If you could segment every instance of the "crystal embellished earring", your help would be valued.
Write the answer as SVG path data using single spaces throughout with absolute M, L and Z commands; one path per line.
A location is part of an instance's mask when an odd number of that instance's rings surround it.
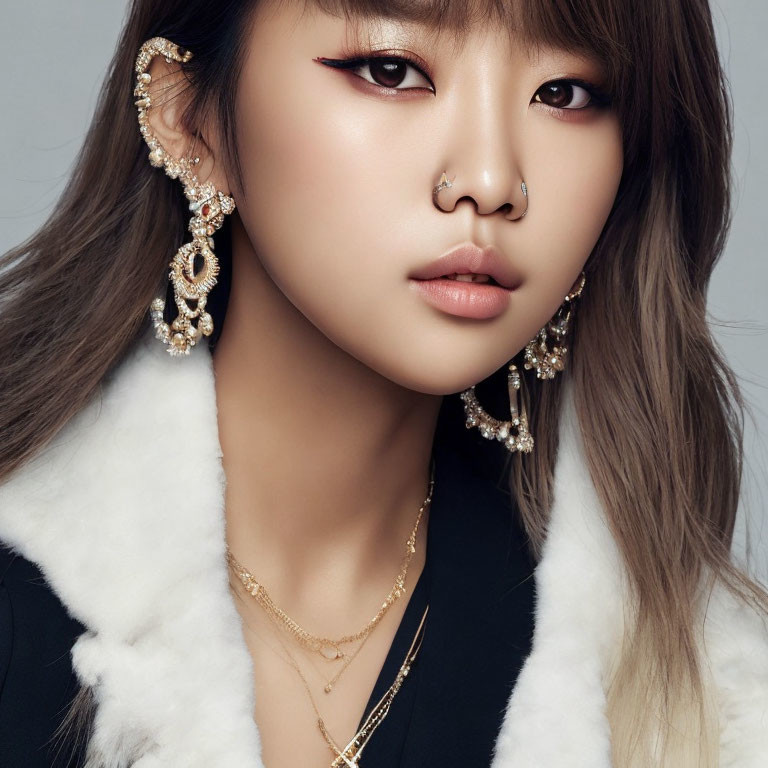
M 483 438 L 500 440 L 510 452 L 532 452 L 534 440 L 529 430 L 527 415 L 524 406 L 520 406 L 520 391 L 522 379 L 516 365 L 509 363 L 508 386 L 511 417 L 509 421 L 501 421 L 489 415 L 476 399 L 475 384 L 460 393 L 466 417 L 465 428 L 477 426 Z M 573 300 L 580 296 L 585 284 L 585 275 L 583 271 L 553 318 L 526 346 L 524 369 L 536 368 L 538 379 L 553 379 L 556 372 L 563 371 L 567 349 L 562 343 L 568 331 Z M 554 336 L 557 343 L 550 352 L 546 341 L 547 331 Z
M 167 64 L 174 60 L 186 64 L 192 57 L 192 53 L 162 37 L 153 37 L 141 46 L 135 65 L 137 80 L 134 92 L 140 131 L 150 149 L 149 160 L 154 167 L 164 167 L 167 175 L 181 180 L 193 215 L 187 227 L 194 238 L 181 246 L 170 263 L 169 279 L 172 283 L 178 314 L 169 327 L 164 319 L 165 299 L 160 297 L 154 299 L 149 307 L 156 337 L 167 345 L 170 355 L 188 355 L 191 349 L 203 335 L 208 336 L 213 332 L 213 318 L 205 310 L 208 294 L 216 283 L 219 270 L 218 261 L 214 253 L 212 235 L 223 224 L 224 216 L 235 210 L 234 198 L 216 190 L 211 182 L 200 183 L 192 169 L 199 162 L 199 158 L 175 158 L 168 154 L 151 131 L 148 118 L 151 101 L 148 87 L 152 79 L 147 69 L 155 55 L 163 55 Z M 198 259 L 203 260 L 198 269 Z
M 535 368 L 538 379 L 553 379 L 556 373 L 564 370 L 565 360 L 568 349 L 562 343 L 568 332 L 571 316 L 572 302 L 581 295 L 586 281 L 585 273 L 582 272 L 572 290 L 568 293 L 553 319 L 548 322 L 526 346 L 524 368 L 528 370 Z M 555 344 L 551 350 L 547 347 L 547 335 L 548 331 L 554 338 Z
M 503 443 L 510 452 L 522 452 L 529 453 L 533 450 L 534 441 L 528 427 L 527 415 L 524 406 L 520 407 L 520 398 L 521 376 L 515 364 L 509 363 L 508 386 L 510 409 L 510 420 L 504 421 L 496 419 L 488 414 L 480 404 L 477 398 L 474 385 L 461 392 L 460 396 L 463 402 L 466 417 L 465 428 L 477 426 L 482 436 L 488 439 L 496 439 Z

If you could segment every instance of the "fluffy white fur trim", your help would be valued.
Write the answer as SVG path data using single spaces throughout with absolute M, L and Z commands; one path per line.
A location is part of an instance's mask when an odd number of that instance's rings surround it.
M 52 445 L 0 488 L 0 535 L 39 566 L 70 612 L 90 629 L 73 646 L 73 666 L 82 682 L 93 687 L 98 705 L 92 746 L 101 766 L 261 768 L 259 735 L 252 716 L 254 701 L 251 660 L 242 635 L 240 618 L 229 592 L 225 558 L 224 478 L 218 433 L 212 364 L 204 348 L 186 358 L 171 358 L 158 341 L 146 335 L 105 384 L 102 393 L 58 434 Z
M 572 404 L 567 398 L 563 414 L 556 468 L 553 509 L 542 556 L 536 570 L 536 605 L 534 643 L 511 696 L 496 746 L 492 768 L 537 768 L 561 766 L 572 768 L 610 768 L 610 729 L 605 714 L 604 674 L 611 649 L 619 640 L 622 628 L 621 571 L 619 556 L 599 506 L 583 460 Z
M 101 395 L 66 425 L 49 447 L 0 486 L 0 537 L 38 565 L 68 610 L 89 628 L 73 646 L 73 665 L 80 680 L 93 688 L 97 704 L 92 745 L 94 765 L 115 768 L 262 768 L 259 733 L 253 719 L 253 671 L 239 616 L 229 592 L 225 556 L 224 478 L 218 432 L 212 358 L 202 347 L 185 358 L 172 358 L 149 332 L 103 384 Z M 537 594 L 535 640 L 508 705 L 495 749 L 493 768 L 610 768 L 610 735 L 605 713 L 604 677 L 608 660 L 621 635 L 624 571 L 584 463 L 570 400 L 561 425 L 561 443 L 555 475 L 555 501 L 543 556 L 536 570 Z M 709 608 L 706 637 L 723 720 L 721 761 L 723 768 L 764 768 L 768 763 L 768 632 L 756 615 L 717 590 Z

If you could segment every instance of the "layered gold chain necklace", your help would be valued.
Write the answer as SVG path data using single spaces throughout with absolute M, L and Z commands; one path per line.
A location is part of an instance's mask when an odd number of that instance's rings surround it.
M 335 639 L 313 635 L 291 618 L 274 603 L 264 586 L 234 556 L 227 545 L 227 561 L 245 587 L 246 591 L 256 599 L 268 613 L 276 618 L 303 646 L 329 660 L 344 660 L 344 664 L 339 674 L 347 667 L 353 657 L 343 651 L 342 647 L 368 636 L 378 624 L 394 602 L 406 591 L 405 582 L 409 565 L 415 550 L 415 541 L 421 519 L 424 511 L 431 502 L 434 488 L 434 461 L 431 468 L 428 493 L 417 514 L 415 524 L 405 546 L 406 551 L 392 588 L 377 612 L 360 631 Z M 339 675 L 335 679 L 329 682 L 325 689 L 328 694 Z
M 307 631 L 274 603 L 263 584 L 258 581 L 249 570 L 239 563 L 227 545 L 226 554 L 228 563 L 247 591 L 264 609 L 278 630 L 286 630 L 304 647 L 330 661 L 343 660 L 343 666 L 324 687 L 325 693 L 330 693 L 334 685 L 358 653 L 367 639 L 394 602 L 406 591 L 405 583 L 409 564 L 415 551 L 415 540 L 423 513 L 432 500 L 434 485 L 434 459 L 431 464 L 428 493 L 418 512 L 414 526 L 406 542 L 406 551 L 392 588 L 377 612 L 360 631 L 336 639 L 317 636 Z M 318 719 L 317 723 L 323 737 L 335 756 L 330 768 L 358 768 L 358 761 L 363 748 L 375 729 L 388 713 L 390 704 L 408 673 L 420 647 L 424 624 L 428 610 L 427 606 L 418 629 L 394 682 L 374 708 L 362 727 L 343 749 L 339 748 L 328 732 L 305 677 L 280 637 L 278 631 L 278 638 L 289 659 L 289 663 L 300 675 Z M 357 640 L 362 641 L 352 654 L 345 652 L 342 647 Z

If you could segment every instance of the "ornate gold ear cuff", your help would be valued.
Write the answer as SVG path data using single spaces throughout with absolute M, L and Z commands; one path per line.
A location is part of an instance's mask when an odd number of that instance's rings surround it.
M 187 228 L 193 235 L 192 241 L 181 246 L 171 261 L 168 276 L 173 285 L 174 297 L 178 312 L 170 326 L 164 321 L 165 297 L 155 298 L 149 307 L 157 338 L 166 344 L 171 355 L 189 354 L 190 350 L 203 335 L 209 336 L 213 331 L 213 319 L 205 310 L 208 294 L 216 284 L 219 267 L 214 251 L 213 233 L 223 224 L 225 215 L 235 210 L 235 203 L 233 198 L 215 189 L 211 182 L 200 183 L 192 169 L 200 158 L 175 158 L 166 152 L 151 130 L 148 119 L 148 112 L 152 105 L 148 87 L 152 79 L 147 69 L 155 55 L 162 55 L 168 64 L 173 60 L 184 63 L 191 59 L 193 53 L 161 37 L 155 37 L 142 44 L 135 65 L 137 80 L 134 92 L 140 131 L 150 149 L 149 160 L 154 167 L 164 167 L 167 175 L 181 180 L 193 215 Z

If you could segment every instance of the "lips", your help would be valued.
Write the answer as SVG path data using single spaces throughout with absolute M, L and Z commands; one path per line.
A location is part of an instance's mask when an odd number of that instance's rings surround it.
M 491 245 L 482 248 L 471 242 L 464 242 L 453 248 L 437 259 L 409 275 L 412 279 L 423 280 L 430 280 L 436 278 L 447 278 L 452 275 L 459 274 L 467 274 L 486 275 L 492 278 L 501 286 L 513 290 L 520 282 L 520 278 L 511 264 L 495 246 Z
M 487 284 L 499 286 L 499 283 L 492 277 L 486 274 L 466 273 L 455 273 L 451 275 L 444 275 L 440 278 L 455 280 L 462 282 L 469 282 Z
M 473 319 L 489 319 L 497 317 L 504 313 L 509 306 L 513 291 L 496 284 L 441 278 L 423 280 L 415 279 L 410 280 L 410 287 L 429 304 L 447 314 Z

